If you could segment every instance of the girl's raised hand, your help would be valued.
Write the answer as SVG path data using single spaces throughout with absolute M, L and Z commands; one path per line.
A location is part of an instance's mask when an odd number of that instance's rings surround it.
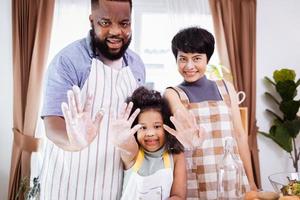
M 176 130 L 173 129 L 166 125 L 164 125 L 164 129 L 170 133 L 170 134 L 174 135 L 183 146 L 188 149 L 192 149 L 201 146 L 201 145 L 205 138 L 204 134 L 205 132 L 203 128 L 198 126 L 196 122 L 195 116 L 191 113 L 187 111 L 178 109 L 174 114 L 175 115 L 170 117 L 171 122 L 173 123 L 176 129 Z
M 104 113 L 102 109 L 99 110 L 96 115 L 94 121 L 92 118 L 92 104 L 93 96 L 91 95 L 88 96 L 85 101 L 84 106 L 82 105 L 80 93 L 80 88 L 77 86 L 73 86 L 73 88 L 67 92 L 68 99 L 68 103 L 63 102 L 61 105 L 62 110 L 66 125 L 66 129 L 70 144 L 74 150 L 80 150 L 87 146 L 91 143 L 98 133 L 100 126 Z
M 129 145 L 136 145 L 134 135 L 141 127 L 140 123 L 136 125 L 132 128 L 131 129 L 132 124 L 138 115 L 141 109 L 137 109 L 132 113 L 131 117 L 130 115 L 133 105 L 132 101 L 128 103 L 124 103 L 122 107 L 120 112 L 116 118 L 112 115 L 111 121 L 109 127 L 111 134 L 111 142 L 117 147 L 121 149 L 126 151 L 132 149 Z

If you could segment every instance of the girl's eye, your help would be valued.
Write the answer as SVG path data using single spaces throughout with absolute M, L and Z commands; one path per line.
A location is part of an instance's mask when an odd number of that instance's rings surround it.
M 143 126 L 139 129 L 144 130 L 148 129 L 144 126 Z
M 163 126 L 159 125 L 155 125 L 154 127 L 155 129 L 159 129 Z

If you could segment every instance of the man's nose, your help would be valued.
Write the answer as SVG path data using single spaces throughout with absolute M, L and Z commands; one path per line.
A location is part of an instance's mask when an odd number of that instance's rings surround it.
M 109 30 L 109 33 L 112 35 L 120 35 L 121 33 L 121 29 L 118 24 L 113 23 Z

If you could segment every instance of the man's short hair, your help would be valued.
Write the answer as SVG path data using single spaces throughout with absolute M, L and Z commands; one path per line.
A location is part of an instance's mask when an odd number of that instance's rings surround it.
M 91 0 L 91 6 L 92 10 L 95 9 L 97 9 L 99 5 L 101 2 L 102 1 L 109 1 L 124 2 L 129 2 L 130 6 L 130 10 L 132 10 L 132 0 Z

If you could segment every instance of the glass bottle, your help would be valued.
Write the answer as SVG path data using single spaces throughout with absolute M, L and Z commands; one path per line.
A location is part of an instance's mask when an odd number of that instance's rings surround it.
M 218 200 L 238 200 L 243 199 L 244 192 L 242 186 L 243 181 L 242 178 L 243 170 L 241 161 L 240 161 L 234 153 L 234 139 L 230 137 L 229 137 L 225 139 L 225 149 L 224 154 L 220 162 L 217 167 L 217 192 Z

